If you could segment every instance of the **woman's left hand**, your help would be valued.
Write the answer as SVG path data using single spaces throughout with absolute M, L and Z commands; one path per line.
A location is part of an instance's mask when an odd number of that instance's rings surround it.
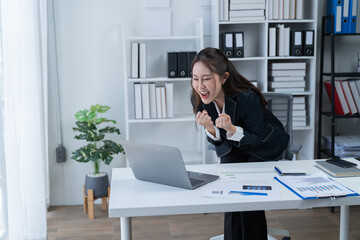
M 234 134 L 236 131 L 236 127 L 232 124 L 230 116 L 224 113 L 221 113 L 217 119 L 216 119 L 215 123 L 216 127 L 221 128 L 222 128 L 228 132 L 231 132 L 229 133 Z

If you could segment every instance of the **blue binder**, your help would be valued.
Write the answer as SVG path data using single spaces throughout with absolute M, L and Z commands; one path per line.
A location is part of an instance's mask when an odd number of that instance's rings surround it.
M 342 24 L 343 4 L 343 0 L 327 0 L 327 14 L 328 16 L 333 15 L 334 17 L 334 33 L 337 34 L 343 33 L 342 28 Z M 331 19 L 328 19 L 327 23 L 326 24 L 326 33 L 331 33 Z M 346 31 L 347 33 L 348 29 L 348 27 Z
M 349 33 L 355 33 L 356 31 L 357 13 L 358 0 L 350 0 L 349 15 Z
M 349 23 L 350 19 L 349 15 L 350 3 L 351 0 L 342 0 L 343 2 L 342 16 L 341 29 L 341 33 L 349 33 Z

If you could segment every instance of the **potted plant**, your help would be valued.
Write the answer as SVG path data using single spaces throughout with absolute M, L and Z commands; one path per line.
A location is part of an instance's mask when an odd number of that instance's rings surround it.
M 110 107 L 97 104 L 91 106 L 89 110 L 87 109 L 78 111 L 75 115 L 76 121 L 75 123 L 77 127 L 72 128 L 75 132 L 79 132 L 79 134 L 75 135 L 75 139 L 81 140 L 85 140 L 87 144 L 72 152 L 72 159 L 76 161 L 84 163 L 91 162 L 94 168 L 94 172 L 86 174 L 85 183 L 85 195 L 88 189 L 94 189 L 94 198 L 100 198 L 108 196 L 109 179 L 107 173 L 103 172 L 100 172 L 100 167 L 101 161 L 108 165 L 109 165 L 113 159 L 113 155 L 121 153 L 125 153 L 121 145 L 111 140 L 105 138 L 107 134 L 120 134 L 120 130 L 111 124 L 116 124 L 116 120 L 111 120 L 104 117 L 100 117 L 99 115 L 108 111 Z M 104 127 L 100 128 L 100 125 L 106 124 Z

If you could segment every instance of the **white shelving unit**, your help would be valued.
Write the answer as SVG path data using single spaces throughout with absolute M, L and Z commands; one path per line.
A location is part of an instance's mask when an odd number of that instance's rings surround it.
M 273 62 L 306 62 L 306 88 L 305 92 L 296 92 L 290 93 L 296 96 L 305 96 L 306 100 L 307 122 L 306 126 L 300 127 L 294 127 L 293 142 L 302 144 L 302 149 L 299 155 L 301 159 L 314 159 L 315 137 L 315 120 L 316 82 L 316 54 L 317 24 L 318 0 L 304 0 L 303 13 L 303 19 L 295 20 L 268 20 L 269 1 L 266 1 L 265 20 L 254 21 L 228 22 L 219 21 L 219 0 L 212 0 L 212 46 L 220 48 L 220 37 L 222 32 L 236 32 L 240 31 L 244 32 L 244 58 L 230 58 L 230 59 L 242 75 L 248 79 L 257 81 L 258 87 L 262 92 L 268 92 L 268 72 L 269 64 Z M 269 57 L 268 54 L 269 27 L 276 27 L 277 24 L 283 24 L 291 30 L 314 30 L 314 56 Z
M 194 25 L 194 35 L 158 37 L 138 36 L 126 36 L 125 24 L 122 24 L 123 48 L 124 78 L 124 84 L 126 140 L 152 143 L 179 147 L 184 159 L 185 164 L 198 164 L 205 163 L 206 148 L 205 145 L 205 136 L 202 127 L 196 127 L 195 120 L 190 101 L 191 81 L 190 77 L 184 78 L 167 78 L 167 52 L 195 51 L 198 52 L 203 48 L 203 24 L 202 19 L 198 19 Z M 168 118 L 136 119 L 134 108 L 134 83 L 154 83 L 158 86 L 162 86 L 166 82 L 173 82 L 173 97 L 174 118 Z M 146 61 L 147 69 L 147 78 L 130 78 L 131 50 L 131 42 L 147 43 L 147 57 Z

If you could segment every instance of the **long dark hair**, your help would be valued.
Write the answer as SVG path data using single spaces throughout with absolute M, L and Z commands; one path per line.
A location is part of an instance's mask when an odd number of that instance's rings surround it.
M 228 59 L 220 50 L 216 48 L 212 48 L 208 47 L 200 51 L 195 57 L 191 66 L 193 70 L 194 63 L 200 62 L 204 63 L 211 71 L 213 73 L 217 73 L 220 77 L 224 76 L 225 72 L 229 72 L 229 77 L 225 82 L 223 86 L 225 97 L 230 97 L 234 95 L 239 92 L 243 92 L 247 91 L 251 89 L 257 93 L 261 101 L 264 111 L 265 111 L 267 103 L 260 90 L 255 87 L 251 82 L 244 77 L 237 71 L 235 67 Z M 191 101 L 193 108 L 195 115 L 201 103 L 200 97 L 192 86 Z

